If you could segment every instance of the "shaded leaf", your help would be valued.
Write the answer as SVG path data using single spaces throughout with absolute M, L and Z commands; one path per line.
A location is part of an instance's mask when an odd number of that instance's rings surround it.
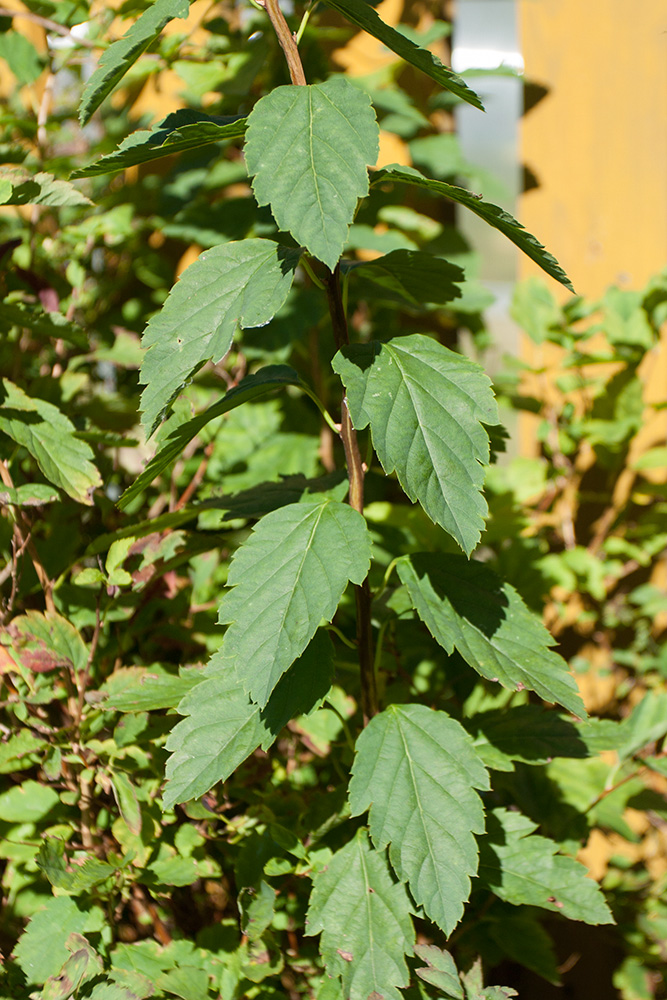
M 269 205 L 280 229 L 289 231 L 296 241 L 333 270 L 342 253 L 359 198 L 369 194 L 368 167 L 376 162 L 379 148 L 379 130 L 369 97 L 343 77 L 335 77 L 321 84 L 302 86 L 280 86 L 257 102 L 248 118 L 245 155 L 248 172 L 254 176 L 252 186 L 259 206 Z
M 50 207 L 92 206 L 90 199 L 70 183 L 45 172 L 30 174 L 26 171 L 15 168 L 0 169 L 0 182 L 7 182 L 11 185 L 11 190 L 3 189 L 0 204 L 13 205 L 40 205 Z
M 504 583 L 484 564 L 452 554 L 419 554 L 400 558 L 397 566 L 401 582 L 407 586 L 413 606 L 435 639 L 450 653 L 455 648 L 469 665 L 487 679 L 495 680 L 511 690 L 529 689 L 534 691 L 547 701 L 559 703 L 579 717 L 586 715 L 575 681 L 565 661 L 550 648 L 555 642 L 540 620 L 525 604 L 513 587 Z
M 178 426 L 170 435 L 136 480 L 123 494 L 117 503 L 121 510 L 146 488 L 180 455 L 187 444 L 212 420 L 250 400 L 257 398 L 273 390 L 289 385 L 302 385 L 299 375 L 289 366 L 268 366 L 246 377 L 237 385 L 228 391 L 221 400 L 193 418 Z
M 136 792 L 128 775 L 121 771 L 112 771 L 111 778 L 113 792 L 122 817 L 130 830 L 135 836 L 140 836 L 142 827 L 142 816 L 141 809 Z
M 228 351 L 239 328 L 263 326 L 271 320 L 287 298 L 301 251 L 284 248 L 269 240 L 249 239 L 225 244 L 204 252 L 182 275 L 170 292 L 161 310 L 151 318 L 143 336 L 143 346 L 149 349 L 142 366 L 140 380 L 146 387 L 142 395 L 143 422 L 149 434 L 153 433 L 163 413 L 184 385 L 207 360 L 220 361 Z
M 97 67 L 88 80 L 82 96 L 79 111 L 79 120 L 82 125 L 86 125 L 95 111 L 115 87 L 129 69 L 156 38 L 170 20 L 187 17 L 189 10 L 189 0 L 154 0 L 151 6 L 144 11 L 122 38 L 111 44 L 102 55 Z
M 374 173 L 372 181 L 373 185 L 388 182 L 412 184 L 448 198 L 453 201 L 466 207 L 503 234 L 548 274 L 570 290 L 574 291 L 571 282 L 557 261 L 532 234 L 528 233 L 520 223 L 500 207 L 484 201 L 478 196 L 467 190 L 445 182 L 426 177 L 413 168 L 392 164 Z
M 3 301 L 0 310 L 0 328 L 7 330 L 14 326 L 30 329 L 32 333 L 45 339 L 62 339 L 85 350 L 89 347 L 89 340 L 84 330 L 58 312 L 46 312 L 33 304 L 27 305 Z
M 504 809 L 496 809 L 487 817 L 487 836 L 480 841 L 480 858 L 479 875 L 498 897 L 515 905 L 532 905 L 562 913 L 567 918 L 594 924 L 614 923 L 613 918 L 598 884 L 588 877 L 586 868 L 572 858 L 558 854 L 558 844 L 550 839 L 532 834 L 538 826 L 522 814 Z
M 462 721 L 474 739 L 476 751 L 488 768 L 511 772 L 515 761 L 533 765 L 545 764 L 555 757 L 587 758 L 594 752 L 576 724 L 552 711 L 546 711 L 538 705 L 521 705 L 480 713 Z
M 416 945 L 414 949 L 415 954 L 418 958 L 427 963 L 426 967 L 417 969 L 417 975 L 426 982 L 434 986 L 448 997 L 454 998 L 454 1000 L 464 1000 L 463 988 L 461 984 L 456 966 L 450 953 L 432 945 Z
M 489 379 L 477 363 L 451 351 L 425 335 L 415 334 L 394 339 L 386 343 L 355 344 L 344 348 L 334 356 L 332 365 L 344 383 L 353 424 L 358 430 L 370 425 L 374 448 L 386 473 L 396 472 L 401 485 L 411 500 L 418 500 L 430 518 L 451 534 L 467 554 L 471 552 L 479 540 L 488 509 L 481 492 L 484 478 L 483 464 L 489 460 L 489 439 L 484 424 L 498 423 L 497 410 Z
M 464 272 L 458 266 L 443 259 L 424 252 L 399 249 L 369 262 L 365 262 L 353 267 L 353 273 L 368 279 L 390 292 L 398 294 L 413 305 L 421 308 L 428 303 L 445 304 L 460 296 L 461 292 L 455 283 L 464 281 Z
M 382 21 L 373 6 L 365 0 L 326 0 L 327 5 L 335 9 L 348 20 L 373 36 L 402 58 L 461 99 L 479 109 L 484 110 L 483 104 L 477 94 L 468 87 L 464 80 L 442 64 L 440 60 L 426 49 L 419 47 L 403 34 Z
M 65 847 L 64 843 L 48 836 L 42 844 L 36 858 L 36 863 L 46 876 L 51 884 L 55 887 L 77 895 L 88 891 L 108 878 L 116 870 L 113 866 L 89 855 L 81 864 L 77 861 L 66 864 L 64 855 Z
M 448 935 L 460 919 L 471 890 L 470 877 L 476 873 L 478 852 L 473 834 L 484 831 L 484 811 L 477 789 L 489 789 L 487 771 L 476 754 L 470 737 L 459 723 L 444 713 L 415 704 L 391 706 L 373 719 L 358 738 L 349 791 L 351 813 L 358 816 L 368 808 L 372 841 L 379 849 L 389 845 L 390 860 L 399 877 L 408 881 L 412 896 Z
M 95 176 L 111 173 L 177 153 L 198 148 L 211 143 L 241 137 L 245 134 L 246 118 L 237 116 L 212 116 L 188 109 L 181 109 L 172 113 L 153 129 L 134 132 L 123 140 L 117 149 L 85 167 L 76 170 L 70 175 L 74 179 Z
M 30 453 L 47 479 L 77 501 L 88 505 L 92 504 L 91 492 L 102 484 L 100 474 L 92 461 L 94 454 L 89 445 L 77 437 L 72 423 L 56 406 L 41 399 L 29 397 L 26 393 L 7 379 L 3 379 L 4 397 L 0 406 L 0 430 Z
M 392 881 L 384 852 L 375 851 L 370 845 L 366 831 L 361 828 L 347 845 L 333 855 L 326 868 L 314 875 L 312 892 L 306 919 L 306 935 L 322 934 L 321 951 L 329 976 L 342 976 L 344 996 L 350 1000 L 366 1000 L 374 994 L 388 1000 L 401 1000 L 402 995 L 397 988 L 407 986 L 409 977 L 404 955 L 411 952 L 414 936 L 410 915 L 410 902 L 403 886 Z
M 347 504 L 324 499 L 285 506 L 263 517 L 244 544 L 233 555 L 227 582 L 231 589 L 224 596 L 219 609 L 219 622 L 228 625 L 219 655 L 220 663 L 232 665 L 241 683 L 254 701 L 264 707 L 281 676 L 308 645 L 322 619 L 331 621 L 348 582 L 362 584 L 370 567 L 371 538 L 364 518 Z
M 283 727 L 291 717 L 309 712 L 319 704 L 331 686 L 333 671 L 333 646 L 325 632 L 320 630 L 300 657 L 280 680 L 264 710 L 252 703 L 232 669 L 221 667 L 219 654 L 215 655 L 206 669 L 207 679 L 198 684 L 180 703 L 179 712 L 186 717 L 177 724 L 168 738 L 167 749 L 172 752 L 166 767 L 167 784 L 164 795 L 164 808 L 170 808 L 173 804 L 200 797 L 219 781 L 225 781 L 248 756 L 261 745 L 265 751 L 269 748 Z

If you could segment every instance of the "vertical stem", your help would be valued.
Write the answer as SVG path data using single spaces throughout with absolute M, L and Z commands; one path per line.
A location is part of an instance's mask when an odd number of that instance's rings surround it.
M 378 711 L 378 701 L 372 639 L 371 612 L 371 595 L 369 583 L 367 578 L 361 585 L 355 586 L 355 596 L 357 616 L 357 634 L 362 693 L 362 709 L 365 725 Z M 360 453 L 356 432 L 352 424 L 347 401 L 344 396 L 341 406 L 341 438 L 344 449 L 350 485 L 349 504 L 360 513 L 363 513 L 365 468 Z M 325 281 L 335 342 L 338 349 L 349 343 L 348 327 L 342 298 L 339 265 Z
M 367 579 L 360 585 L 355 586 L 355 596 L 357 616 L 357 635 L 362 694 L 362 709 L 365 726 L 378 711 L 378 703 L 372 639 L 370 586 Z M 364 467 L 358 445 L 357 438 L 350 416 L 345 396 L 341 405 L 341 439 L 343 444 L 350 484 L 349 504 L 363 515 Z M 293 85 L 306 85 L 306 80 L 295 36 L 291 33 L 280 8 L 278 0 L 262 0 L 286 59 Z M 349 343 L 347 322 L 340 281 L 340 268 L 338 264 L 334 271 L 324 280 L 326 289 L 334 337 L 337 348 Z
M 279 5 L 279 0 L 264 0 L 263 4 L 270 19 L 280 45 L 285 55 L 292 83 L 296 85 L 306 85 L 306 80 L 296 40 L 289 28 Z

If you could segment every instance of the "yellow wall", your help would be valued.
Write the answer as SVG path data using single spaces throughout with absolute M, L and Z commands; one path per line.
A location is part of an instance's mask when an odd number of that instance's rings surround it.
M 656 0 L 519 0 L 520 27 L 527 79 L 549 87 L 549 94 L 524 117 L 522 158 L 538 177 L 540 188 L 527 192 L 521 199 L 518 218 L 554 252 L 571 277 L 578 292 L 595 297 L 611 284 L 637 289 L 667 264 L 667 1 Z M 521 264 L 523 277 L 537 270 L 524 257 Z

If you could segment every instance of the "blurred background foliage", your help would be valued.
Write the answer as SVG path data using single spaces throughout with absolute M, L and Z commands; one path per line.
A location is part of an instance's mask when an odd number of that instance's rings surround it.
M 298 498 L 312 479 L 327 476 L 334 489 L 342 459 L 308 403 L 290 394 L 242 408 L 208 426 L 171 470 L 120 514 L 115 504 L 154 450 L 142 440 L 137 411 L 141 331 L 178 276 L 201 250 L 227 240 L 275 234 L 275 224 L 252 198 L 237 142 L 220 143 L 73 183 L 69 173 L 113 151 L 124 138 L 182 108 L 211 115 L 246 115 L 258 97 L 289 79 L 264 13 L 245 0 L 194 1 L 187 20 L 173 20 L 85 129 L 77 124 L 77 104 L 105 39 L 118 37 L 147 3 L 23 0 L 0 10 L 0 368 L 4 386 L 0 409 L 2 596 L 0 794 L 3 996 L 60 1000 L 81 989 L 99 1000 L 166 995 L 198 1000 L 214 989 L 223 997 L 314 996 L 321 977 L 315 943 L 302 935 L 306 869 L 318 863 L 316 837 L 306 865 L 299 837 L 303 829 L 334 829 L 343 807 L 327 750 L 338 744 L 345 764 L 347 721 L 357 706 L 336 686 L 329 706 L 291 724 L 270 758 L 258 752 L 224 788 L 174 814 L 158 808 L 170 712 L 220 641 L 214 615 L 232 552 L 259 512 L 245 504 L 244 491 L 265 483 L 266 511 L 284 490 Z M 624 726 L 615 750 L 587 759 L 557 759 L 543 767 L 497 762 L 512 795 L 545 835 L 576 851 L 605 889 L 618 926 L 594 928 L 526 915 L 495 899 L 476 900 L 451 944 L 463 968 L 481 952 L 487 970 L 529 997 L 661 999 L 667 958 L 667 644 L 665 435 L 646 441 L 645 426 L 665 427 L 664 392 L 647 390 L 648 374 L 665 360 L 659 337 L 667 319 L 667 273 L 640 291 L 610 289 L 601 298 L 558 301 L 538 278 L 518 285 L 511 310 L 527 339 L 521 357 L 506 357 L 494 380 L 503 413 L 527 419 L 529 449 L 499 437 L 486 485 L 492 515 L 479 552 L 546 620 L 576 675 L 602 747 L 606 724 Z M 461 299 L 424 317 L 380 285 L 371 306 L 351 280 L 349 311 L 356 338 L 386 339 L 400 332 L 430 332 L 450 348 L 462 344 L 482 362 L 492 344 L 483 319 L 492 297 L 476 277 L 478 262 L 444 203 L 398 187 L 373 192 L 351 228 L 348 250 L 361 261 L 396 248 L 423 249 L 465 267 Z M 382 130 L 380 165 L 401 160 L 432 176 L 474 186 L 480 168 L 467 164 L 454 134 L 453 99 L 320 7 L 305 24 L 301 47 L 309 80 L 325 78 L 331 61 L 372 96 Z M 306 281 L 297 281 L 283 311 L 268 329 L 253 330 L 222 364 L 205 368 L 180 398 L 159 439 L 261 363 L 291 363 L 328 399 L 328 320 Z M 390 698 L 450 698 L 464 718 L 510 705 L 530 709 L 529 695 L 462 683 L 455 665 L 415 623 L 388 610 L 380 672 Z M 367 513 L 379 552 L 388 537 L 404 551 L 450 548 L 447 537 L 370 471 Z M 446 58 L 450 24 L 438 6 L 384 1 L 383 16 Z M 15 410 L 35 412 L 68 440 L 67 456 L 17 426 Z M 410 663 L 393 655 L 392 631 L 415 632 Z M 111 963 L 110 983 L 95 985 L 101 954 Z M 279 895 L 264 877 L 289 875 Z M 63 930 L 80 936 L 69 959 Z M 345 673 L 347 691 L 355 685 L 352 653 Z M 243 889 L 240 932 L 233 888 Z M 343 635 L 352 628 L 344 610 L 337 624 Z M 296 30 L 304 11 L 298 4 L 290 21 Z

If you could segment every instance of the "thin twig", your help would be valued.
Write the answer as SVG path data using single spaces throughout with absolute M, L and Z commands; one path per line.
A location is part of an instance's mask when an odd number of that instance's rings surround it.
M 73 43 L 86 47 L 91 48 L 97 47 L 97 43 L 84 37 L 81 38 L 75 35 L 71 30 L 55 21 L 29 11 L 17 10 L 13 10 L 8 8 L 0 7 L 0 17 L 21 18 L 32 21 L 34 23 L 53 33 L 72 39 Z
M 296 40 L 289 27 L 280 8 L 278 0 L 264 0 L 263 5 L 270 19 L 279 43 L 284 53 L 287 63 L 291 80 L 294 85 L 306 85 L 306 79 Z
M 357 634 L 362 694 L 362 709 L 365 725 L 378 711 L 378 702 L 372 637 L 371 610 L 372 599 L 369 582 L 367 578 L 361 585 L 354 586 L 357 617 Z M 352 424 L 346 397 L 344 397 L 341 406 L 341 429 L 340 433 L 345 455 L 350 485 L 349 492 L 349 504 L 363 515 L 365 469 L 360 453 L 356 432 Z M 340 286 L 340 270 L 338 265 L 325 281 L 335 342 L 338 349 L 350 342 Z
M 55 607 L 52 596 L 53 584 L 44 568 L 32 538 L 30 524 L 19 507 L 14 514 L 15 522 L 15 529 L 20 544 L 19 553 L 26 547 L 29 554 L 41 587 L 44 593 L 46 609 L 50 612 L 55 612 Z M 0 477 L 5 486 L 13 490 L 14 484 L 6 461 L 0 461 Z

